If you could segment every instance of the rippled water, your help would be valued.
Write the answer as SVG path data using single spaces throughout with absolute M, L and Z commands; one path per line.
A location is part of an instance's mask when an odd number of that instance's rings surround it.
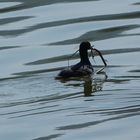
M 140 136 L 139 132 L 140 128 L 139 124 L 140 114 L 140 36 L 140 0 L 134 0 L 82 0 L 41 0 L 37 1 L 33 0 L 0 0 L 0 65 L 1 63 L 0 73 L 0 140 L 50 140 L 54 139 L 65 140 L 71 139 L 78 140 L 119 140 L 139 140 Z M 68 81 L 60 80 L 55 80 L 55 77 L 62 68 L 67 67 L 67 58 L 76 51 L 80 42 L 84 40 L 89 40 L 97 49 L 101 50 L 108 62 L 108 66 L 103 73 L 91 77 L 72 79 Z M 96 60 L 95 69 L 101 68 L 101 64 L 97 56 Z M 70 63 L 71 65 L 79 61 L 77 55 Z

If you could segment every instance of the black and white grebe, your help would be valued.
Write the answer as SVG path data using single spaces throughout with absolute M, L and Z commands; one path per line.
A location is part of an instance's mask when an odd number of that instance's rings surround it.
M 107 65 L 100 51 L 92 47 L 90 43 L 87 40 L 86 42 L 82 42 L 79 47 L 79 51 L 78 49 L 80 56 L 80 62 L 71 67 L 67 69 L 62 70 L 58 75 L 57 78 L 63 78 L 78 77 L 89 75 L 91 75 L 94 71 L 93 66 L 92 66 L 88 56 L 88 50 L 91 50 L 92 54 L 94 50 L 97 54 L 98 53 L 102 60 L 105 66 L 107 66 Z

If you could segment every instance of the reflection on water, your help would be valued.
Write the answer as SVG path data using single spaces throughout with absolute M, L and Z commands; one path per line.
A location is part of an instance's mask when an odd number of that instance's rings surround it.
M 101 91 L 103 88 L 103 83 L 106 81 L 107 77 L 106 73 L 102 73 L 102 74 L 93 75 L 93 78 L 91 78 L 89 77 L 84 79 L 84 95 L 87 96 L 91 96 L 92 94 L 93 93 L 99 91 Z
M 95 77 L 94 81 L 92 78 L 88 78 L 87 80 L 87 77 L 84 81 L 84 95 L 87 96 L 91 96 L 93 92 L 101 91 L 103 87 L 103 82 L 104 84 L 105 79 L 96 79 Z
M 81 86 L 79 87 L 83 88 L 83 92 L 85 97 L 88 96 L 86 97 L 94 95 L 94 92 L 101 91 L 103 88 L 103 83 L 107 80 L 107 76 L 105 72 L 100 73 L 102 74 L 95 74 L 79 78 L 75 78 L 75 77 L 67 79 L 59 79 L 59 80 L 62 84 L 63 82 L 65 86 L 77 87 Z
M 139 0 L 120 0 L 116 1 L 110 0 L 41 0 L 37 1 L 33 0 L 0 0 L 0 90 L 0 140 L 7 140 L 11 139 L 16 140 L 71 140 L 69 139 L 91 140 L 95 139 L 100 140 L 116 140 L 120 139 L 135 140 L 139 140 L 140 136 L 139 132 L 140 128 L 139 124 L 140 108 L 140 85 L 140 65 L 139 61 L 140 51 L 140 6 Z M 60 81 L 53 78 L 58 74 L 60 70 L 66 67 L 68 58 L 78 49 L 79 45 L 83 40 L 87 40 L 103 53 L 104 57 L 108 60 L 108 66 L 105 70 L 105 73 L 102 73 L 88 77 Z M 93 64 L 96 70 L 101 67 L 97 56 Z M 71 65 L 79 61 L 79 55 L 77 54 L 72 58 Z
M 84 95 L 87 96 L 91 96 L 91 94 L 94 87 L 95 91 L 96 89 L 96 84 L 93 88 L 92 84 L 92 79 L 88 79 L 84 81 Z

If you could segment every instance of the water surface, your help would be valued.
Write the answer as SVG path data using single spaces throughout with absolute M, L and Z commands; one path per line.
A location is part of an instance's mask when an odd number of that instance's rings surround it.
M 63 140 L 70 139 L 91 140 L 95 139 L 100 140 L 116 140 L 120 139 L 135 140 L 139 140 L 140 136 L 139 132 L 140 128 L 139 124 L 140 106 L 140 61 L 139 63 L 140 53 L 140 2 L 137 0 L 119 0 L 117 1 L 109 0 L 48 0 L 32 1 L 18 0 L 0 0 L 0 65 L 1 63 L 0 73 L 0 139 L 5 140 L 49 140 L 56 139 Z M 67 58 L 78 49 L 79 43 L 84 40 L 89 40 L 97 49 L 101 50 L 105 58 L 108 62 L 108 66 L 103 73 L 92 77 L 73 79 L 67 81 L 63 80 L 56 80 L 55 77 L 61 69 L 68 66 Z M 95 62 L 91 60 L 97 70 L 101 67 L 102 63 L 97 56 Z M 71 65 L 79 61 L 78 54 L 70 62 Z

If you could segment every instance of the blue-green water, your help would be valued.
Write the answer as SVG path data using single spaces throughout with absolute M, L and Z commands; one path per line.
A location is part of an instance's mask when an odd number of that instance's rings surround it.
M 30 1 L 22 0 L 0 0 L 0 90 L 0 140 L 72 140 L 119 140 L 139 140 L 140 136 L 139 132 L 140 128 L 139 124 L 140 120 L 140 30 L 140 0 L 134 0 L 84 0 L 35 0 Z M 67 67 L 67 63 L 68 57 L 78 49 L 79 43 L 84 40 L 89 40 L 97 49 L 101 50 L 104 56 L 107 61 L 108 65 L 103 74 L 97 75 L 91 79 L 89 78 L 74 79 L 66 81 L 55 80 L 55 77 L 63 67 Z M 72 65 L 80 60 L 77 57 L 69 63 Z M 97 57 L 92 63 L 101 65 L 100 61 Z M 96 66 L 95 69 L 101 68 Z M 107 79 L 104 78 L 106 74 Z

